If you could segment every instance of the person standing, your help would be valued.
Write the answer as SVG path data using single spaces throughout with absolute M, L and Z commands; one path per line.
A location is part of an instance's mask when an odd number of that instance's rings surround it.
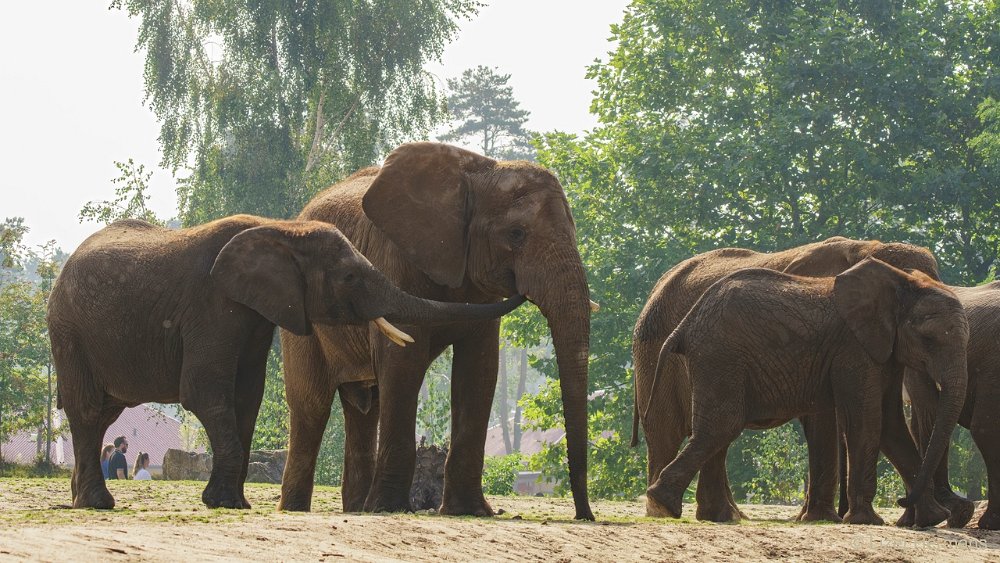
M 133 474 L 132 478 L 135 480 L 151 480 L 152 478 L 148 470 L 149 462 L 149 454 L 145 452 L 139 452 L 136 458 L 133 470 Z
M 109 479 L 109 461 L 112 453 L 115 449 L 113 444 L 110 443 L 105 445 L 102 449 L 101 460 L 101 467 L 103 476 L 105 480 Z
M 124 436 L 118 436 L 113 442 L 115 449 L 109 460 L 108 474 L 110 479 L 120 479 L 124 480 L 128 478 L 128 464 L 125 455 L 128 447 L 128 443 Z

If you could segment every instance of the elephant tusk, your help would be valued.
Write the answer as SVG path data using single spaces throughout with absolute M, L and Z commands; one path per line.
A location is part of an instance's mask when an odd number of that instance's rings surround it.
M 590 308 L 592 312 L 598 312 L 600 309 L 600 304 L 592 300 L 590 300 Z
M 407 342 L 412 343 L 414 342 L 413 338 L 400 330 L 387 321 L 384 317 L 380 317 L 374 320 L 374 322 L 385 336 L 398 345 L 405 348 Z

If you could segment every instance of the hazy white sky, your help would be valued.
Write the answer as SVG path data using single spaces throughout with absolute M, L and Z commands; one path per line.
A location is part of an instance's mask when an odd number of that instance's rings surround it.
M 151 207 L 161 217 L 176 216 L 175 184 L 169 171 L 159 169 L 158 126 L 151 112 L 143 105 L 142 54 L 133 52 L 138 24 L 118 10 L 107 10 L 108 0 L 61 0 L 54 2 L 5 2 L 0 30 L 0 139 L 0 218 L 22 216 L 31 230 L 26 241 L 35 246 L 53 238 L 68 253 L 102 225 L 78 222 L 78 213 L 87 201 L 110 199 L 114 192 L 111 180 L 119 175 L 113 163 L 131 158 L 153 169 Z M 441 63 L 428 67 L 442 82 L 475 65 L 491 66 L 510 74 L 515 96 L 531 114 L 527 127 L 540 131 L 560 130 L 579 133 L 597 124 L 588 111 L 595 83 L 585 79 L 586 67 L 598 58 L 605 60 L 613 45 L 608 42 L 611 23 L 620 22 L 628 0 L 492 0 L 473 21 L 463 22 L 460 36 L 446 49 Z

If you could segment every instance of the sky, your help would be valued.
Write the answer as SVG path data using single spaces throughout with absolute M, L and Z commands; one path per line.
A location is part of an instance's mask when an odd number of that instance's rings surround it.
M 160 217 L 173 218 L 177 213 L 172 173 L 159 168 L 158 123 L 144 103 L 143 54 L 134 52 L 138 23 L 121 11 L 107 9 L 110 0 L 58 0 L 54 2 L 5 2 L 0 34 L 0 129 L 0 218 L 23 217 L 30 230 L 25 240 L 31 247 L 52 240 L 69 253 L 83 240 L 101 227 L 100 223 L 79 223 L 79 211 L 87 202 L 112 199 L 115 190 L 111 180 L 120 176 L 113 162 L 133 159 L 152 171 L 150 208 Z M 597 59 L 606 60 L 614 45 L 609 41 L 611 24 L 621 22 L 627 0 L 492 0 L 471 21 L 461 21 L 461 33 L 445 50 L 441 62 L 426 67 L 443 83 L 466 69 L 484 64 L 509 75 L 515 98 L 531 113 L 526 126 L 531 130 L 582 133 L 597 124 L 588 110 L 596 84 L 585 78 L 586 68 Z

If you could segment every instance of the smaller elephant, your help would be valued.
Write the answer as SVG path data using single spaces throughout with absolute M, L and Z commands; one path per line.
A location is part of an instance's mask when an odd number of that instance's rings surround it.
M 265 367 L 276 325 L 298 334 L 310 334 L 313 325 L 374 324 L 398 345 L 412 340 L 387 321 L 427 324 L 496 318 L 523 302 L 520 296 L 492 305 L 445 304 L 416 298 L 397 289 L 360 254 L 335 227 L 325 223 L 277 221 L 241 215 L 182 230 L 169 230 L 136 220 L 118 221 L 86 239 L 67 261 L 51 292 L 47 317 L 55 367 L 58 374 L 58 406 L 65 409 L 73 437 L 76 463 L 72 479 L 73 507 L 113 508 L 115 502 L 104 481 L 99 462 L 101 441 L 107 429 L 125 408 L 147 402 L 180 403 L 198 417 L 206 429 L 214 454 L 213 470 L 201 499 L 209 507 L 250 508 L 243 493 L 252 436 L 264 389 Z
M 988 478 L 988 505 L 978 522 L 979 529 L 1000 530 L 1000 282 L 993 282 L 977 287 L 951 287 L 965 308 L 968 318 L 970 331 L 967 356 L 968 368 L 968 388 L 959 424 L 968 428 L 985 461 Z M 912 369 L 907 368 L 904 382 L 911 398 L 912 413 L 911 426 L 920 446 L 924 449 L 929 441 L 939 394 L 935 386 L 925 384 L 926 378 Z M 939 502 L 966 505 L 969 501 L 955 494 L 948 483 L 947 458 L 943 458 L 935 475 L 935 496 Z M 964 526 L 969 517 L 956 523 Z
M 949 514 L 929 493 L 931 473 L 946 448 L 965 398 L 968 327 L 965 311 L 953 293 L 924 274 L 908 274 L 871 257 L 833 278 L 805 278 L 757 268 L 738 271 L 709 287 L 660 349 L 660 367 L 671 353 L 685 357 L 692 384 L 692 439 L 647 490 L 647 501 L 667 516 L 680 517 L 682 495 L 697 471 L 710 459 L 722 455 L 744 428 L 770 428 L 805 414 L 835 410 L 842 431 L 846 433 L 849 463 L 847 523 L 882 524 L 871 504 L 875 495 L 877 458 L 881 441 L 896 449 L 892 458 L 907 486 L 908 496 L 899 503 L 914 507 L 918 526 L 935 525 Z M 901 402 L 902 365 L 927 372 L 943 389 L 931 441 L 923 463 L 905 426 Z

